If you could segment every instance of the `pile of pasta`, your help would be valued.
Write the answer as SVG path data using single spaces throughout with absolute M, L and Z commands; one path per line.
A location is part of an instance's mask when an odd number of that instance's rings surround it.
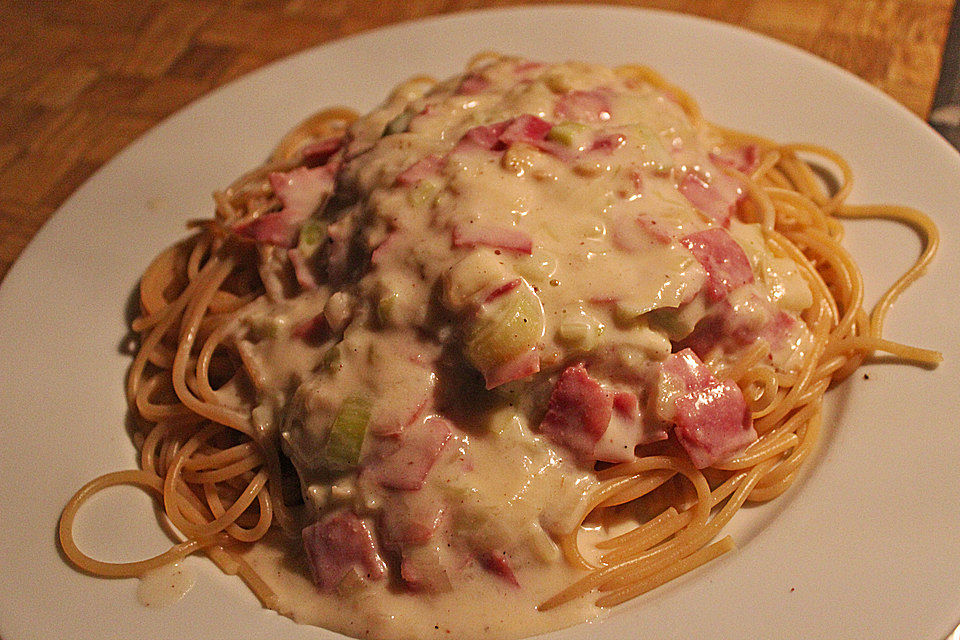
M 667 452 L 599 469 L 597 487 L 584 495 L 575 525 L 559 540 L 568 562 L 585 570 L 583 578 L 540 605 L 545 610 L 592 592 L 604 608 L 629 600 L 720 555 L 734 546 L 722 530 L 745 503 L 768 501 L 782 494 L 799 477 L 823 430 L 824 394 L 878 351 L 908 362 L 931 366 L 941 360 L 937 352 L 891 342 L 883 337 L 884 320 L 899 294 L 924 272 L 938 248 L 938 230 L 926 215 L 907 207 L 846 204 L 853 180 L 850 166 L 833 151 L 808 144 L 781 144 L 707 124 L 692 97 L 643 66 L 625 66 L 617 72 L 656 85 L 676 97 L 694 123 L 707 128 L 726 146 L 756 145 L 762 158 L 752 175 L 733 174 L 746 192 L 738 214 L 743 221 L 758 222 L 772 251 L 799 264 L 815 300 L 802 317 L 815 340 L 809 356 L 795 373 L 778 372 L 767 363 L 768 346 L 760 341 L 715 376 L 736 381 L 743 391 L 760 438 L 743 452 L 722 463 L 698 471 L 685 456 Z M 356 116 L 347 109 L 328 109 L 307 120 L 284 138 L 269 161 L 215 195 L 216 219 L 195 223 L 195 234 L 160 253 L 143 275 L 140 286 L 141 315 L 133 323 L 139 346 L 127 380 L 127 400 L 139 429 L 140 469 L 107 474 L 85 485 L 66 505 L 60 525 L 60 540 L 67 557 L 80 569 L 101 576 L 134 577 L 202 550 L 226 573 L 239 575 L 267 607 L 277 608 L 277 596 L 237 552 L 275 527 L 299 536 L 296 476 L 284 460 L 276 438 L 259 433 L 251 416 L 257 399 L 243 367 L 243 355 L 230 337 L 244 308 L 265 294 L 261 249 L 233 238 L 226 230 L 277 205 L 267 176 L 301 165 L 304 145 L 341 134 Z M 118 484 L 134 484 L 156 494 L 164 507 L 165 525 L 181 541 L 154 558 L 130 563 L 106 563 L 87 556 L 74 542 L 73 525 L 77 511 L 92 494 Z M 856 263 L 842 245 L 845 218 L 879 218 L 907 225 L 921 236 L 924 248 L 912 268 L 893 284 L 873 309 L 864 309 L 863 279 Z M 628 512 L 634 525 L 585 552 L 579 538 L 585 524 L 606 520 L 605 511 L 620 522 Z M 837 174 L 833 184 L 823 178 L 824 166 Z

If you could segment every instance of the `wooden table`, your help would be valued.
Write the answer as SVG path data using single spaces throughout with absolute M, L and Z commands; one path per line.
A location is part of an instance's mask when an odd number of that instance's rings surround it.
M 71 0 L 0 0 L 0 279 L 50 215 L 98 167 L 163 118 L 212 89 L 282 56 L 344 36 L 398 21 L 480 7 L 524 4 L 523 0 L 389 0 L 381 2 L 362 0 Z M 617 3 L 687 12 L 740 25 L 804 48 L 844 67 L 888 93 L 923 118 L 930 109 L 954 0 L 638 0 Z

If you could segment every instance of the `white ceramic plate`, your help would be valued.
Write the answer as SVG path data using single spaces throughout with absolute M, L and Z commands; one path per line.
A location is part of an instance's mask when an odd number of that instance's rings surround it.
M 619 609 L 604 624 L 560 631 L 555 638 L 943 638 L 960 619 L 960 441 L 958 406 L 960 351 L 956 274 L 960 272 L 960 156 L 908 111 L 854 77 L 793 48 L 734 28 L 671 14 L 612 8 L 552 7 L 471 13 L 391 27 L 314 49 L 256 72 L 184 109 L 120 154 L 69 199 L 23 254 L 0 290 L 0 632 L 5 640 L 41 638 L 331 638 L 334 634 L 294 624 L 260 607 L 236 579 L 223 576 L 201 557 L 187 561 L 198 582 L 181 602 L 160 610 L 137 604 L 135 580 L 97 580 L 67 567 L 55 545 L 55 528 L 62 505 L 80 485 L 100 473 L 134 466 L 134 451 L 126 432 L 122 382 L 129 360 L 119 350 L 127 327 L 124 313 L 138 277 L 155 252 L 184 234 L 183 221 L 211 212 L 209 193 L 260 161 L 287 128 L 320 106 L 338 103 L 369 109 L 399 80 L 420 72 L 442 77 L 458 71 L 474 51 L 493 49 L 551 60 L 575 58 L 607 63 L 644 61 L 695 94 L 710 119 L 782 140 L 805 140 L 829 145 L 850 159 L 858 177 L 853 201 L 904 202 L 934 216 L 944 235 L 943 251 L 926 279 L 909 291 L 888 322 L 888 336 L 943 350 L 947 361 L 935 371 L 881 364 L 869 365 L 841 390 L 847 397 L 805 479 L 785 498 L 737 517 L 737 550 L 698 572 Z M 142 556 L 165 547 L 147 498 L 132 489 L 114 489 L 95 501 L 79 522 L 79 543 L 107 560 Z M 848 243 L 865 271 L 870 299 L 912 260 L 919 244 L 910 232 L 887 223 L 852 224 Z

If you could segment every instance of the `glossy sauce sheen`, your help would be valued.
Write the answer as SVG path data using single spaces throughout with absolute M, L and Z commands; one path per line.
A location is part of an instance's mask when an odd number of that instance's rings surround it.
M 193 572 L 177 562 L 159 568 L 148 572 L 140 577 L 137 592 L 138 601 L 145 606 L 160 608 L 170 605 L 180 600 L 194 586 L 196 578 Z
M 728 219 L 741 194 L 715 158 L 715 142 L 693 125 L 671 96 L 636 78 L 579 62 L 551 66 L 499 58 L 439 84 L 414 79 L 397 88 L 384 105 L 354 123 L 347 137 L 334 195 L 318 214 L 329 241 L 310 261 L 321 285 L 277 304 L 253 306 L 238 338 L 259 365 L 257 423 L 265 433 L 277 433 L 298 474 L 310 519 L 326 523 L 333 514 L 351 513 L 370 533 L 385 574 L 374 564 L 318 589 L 299 544 L 263 543 L 248 551 L 248 558 L 280 596 L 280 611 L 296 620 L 364 638 L 522 637 L 599 616 L 591 602 L 570 603 L 546 614 L 535 607 L 581 574 L 566 564 L 554 539 L 577 525 L 578 504 L 596 482 L 592 462 L 633 460 L 641 425 L 663 423 L 656 407 L 656 380 L 661 364 L 698 322 L 727 304 L 729 315 L 759 336 L 775 323 L 770 359 L 778 369 L 791 370 L 810 338 L 795 315 L 810 304 L 810 293 L 795 264 L 768 251 L 758 226 Z M 540 427 L 561 372 L 582 363 L 603 394 L 623 393 L 639 399 L 639 408 L 615 427 L 613 419 L 594 451 L 546 434 Z M 343 408 L 359 397 L 367 420 L 358 461 L 332 468 L 329 439 Z M 719 229 L 744 259 L 738 281 L 731 285 L 706 265 L 692 236 Z M 517 330 L 490 345 L 487 318 L 517 322 Z M 309 340 L 291 338 L 294 329 L 322 315 L 324 328 Z M 732 356 L 741 345 L 721 346 L 709 355 L 716 363 Z M 390 465 L 398 443 L 409 448 L 404 468 Z M 675 313 L 668 327 L 652 312 Z M 273 332 L 251 336 L 268 321 Z

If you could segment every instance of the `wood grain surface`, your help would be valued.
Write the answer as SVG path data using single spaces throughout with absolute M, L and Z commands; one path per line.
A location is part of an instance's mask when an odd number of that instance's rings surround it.
M 216 87 L 269 62 L 311 46 L 379 26 L 432 15 L 484 7 L 529 4 L 521 1 L 467 0 L 401 0 L 381 2 L 358 0 L 0 0 L 0 279 L 54 210 L 98 167 L 164 117 Z M 616 3 L 686 12 L 743 26 L 806 49 L 849 70 L 888 93 L 923 118 L 930 108 L 954 0 L 640 0 Z

